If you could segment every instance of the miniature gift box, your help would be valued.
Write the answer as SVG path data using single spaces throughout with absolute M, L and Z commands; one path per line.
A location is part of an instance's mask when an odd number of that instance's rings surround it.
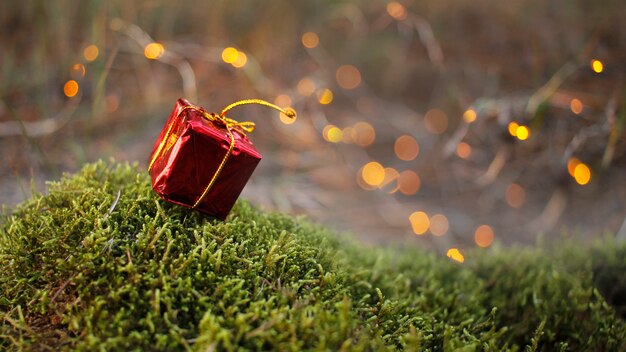
M 272 107 L 293 118 L 296 116 L 294 110 L 284 110 L 272 104 L 259 100 L 246 100 L 235 103 L 223 110 L 221 114 L 209 113 L 202 108 L 194 105 L 183 99 L 179 98 L 167 122 L 155 143 L 150 159 L 149 172 L 152 178 L 152 187 L 159 196 L 165 200 L 197 210 L 222 220 L 225 219 L 260 160 L 261 156 L 245 133 L 254 130 L 254 124 L 250 122 L 237 122 L 225 116 L 226 112 L 235 106 L 245 104 L 260 104 Z

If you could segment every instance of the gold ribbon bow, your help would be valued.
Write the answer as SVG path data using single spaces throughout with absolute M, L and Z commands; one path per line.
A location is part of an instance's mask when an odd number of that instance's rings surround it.
M 245 136 L 247 131 L 249 133 L 254 131 L 256 127 L 256 123 L 249 121 L 240 122 L 226 116 L 226 113 L 237 106 L 249 104 L 256 104 L 266 106 L 279 111 L 288 117 L 293 119 L 296 118 L 296 111 L 290 108 L 283 108 L 260 99 L 246 99 L 231 104 L 222 110 L 220 114 L 209 113 L 200 107 L 189 105 L 182 108 L 178 114 L 177 118 L 186 110 L 193 110 L 199 112 L 203 117 L 209 121 L 216 123 L 225 127 L 230 138 L 230 143 L 229 148 L 209 183 L 194 204 L 192 208 L 196 208 L 208 193 L 213 186 L 219 175 L 224 167 L 234 148 L 236 143 L 232 130 L 236 130 Z M 150 171 L 156 161 L 164 151 L 165 145 L 171 135 L 174 123 L 172 123 L 169 127 L 167 132 L 160 144 L 151 161 L 148 170 Z

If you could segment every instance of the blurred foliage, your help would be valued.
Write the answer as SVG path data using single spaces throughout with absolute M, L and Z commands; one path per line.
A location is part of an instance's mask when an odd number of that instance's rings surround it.
M 626 25 L 621 18 L 626 6 L 623 1 L 463 1 L 241 1 L 26 1 L 0 3 L 0 26 L 5 34 L 0 39 L 0 146 L 2 158 L 0 193 L 13 205 L 20 199 L 14 179 L 28 174 L 40 182 L 62 170 L 77 170 L 82 163 L 108 155 L 145 162 L 151 144 L 173 102 L 181 95 L 214 111 L 240 98 L 258 97 L 270 100 L 287 97 L 301 115 L 296 125 L 284 126 L 275 119 L 251 118 L 264 123 L 253 138 L 271 154 L 272 165 L 258 171 L 262 178 L 274 180 L 273 187 L 284 191 L 267 202 L 272 208 L 318 214 L 321 219 L 358 223 L 347 214 L 332 218 L 340 210 L 367 203 L 369 208 L 361 210 L 394 230 L 410 233 L 409 215 L 420 210 L 431 216 L 444 215 L 450 225 L 444 236 L 430 239 L 447 248 L 453 244 L 474 245 L 475 229 L 487 224 L 506 240 L 532 241 L 538 233 L 551 233 L 566 225 L 597 233 L 606 228 L 618 232 L 626 214 L 625 164 L 626 160 L 624 68 L 626 60 Z M 354 178 L 363 178 L 362 167 L 373 161 L 379 164 L 378 174 L 367 179 L 384 181 L 362 186 L 376 194 L 350 202 L 343 200 L 360 191 Z M 419 145 L 419 156 L 409 160 L 399 158 L 393 147 L 400 136 L 409 134 Z M 248 60 L 239 69 L 222 61 L 222 50 L 230 46 L 245 54 Z M 343 87 L 338 69 L 346 65 L 357 69 L 358 82 L 354 88 Z M 376 131 L 371 144 L 359 145 L 356 125 L 365 122 Z M 164 52 L 152 61 L 143 56 L 145 47 L 155 41 L 163 45 Z M 315 32 L 320 43 L 310 48 L 303 47 L 302 34 Z M 267 200 L 267 187 L 257 187 L 249 195 L 256 200 Z M 508 132 L 513 122 L 529 135 L 524 141 Z M 68 96 L 63 87 L 70 80 L 75 80 L 79 90 Z M 313 84 L 313 91 L 304 94 L 299 86 L 304 80 Z M 591 66 L 592 58 L 602 63 L 602 72 L 596 73 Z M 319 104 L 326 90 L 332 92 L 332 102 Z M 95 58 L 84 54 L 92 44 L 99 50 Z M 574 163 L 582 164 L 578 173 L 567 168 Z M 475 115 L 471 120 L 463 117 L 469 110 Z M 257 110 L 243 110 L 238 118 Z

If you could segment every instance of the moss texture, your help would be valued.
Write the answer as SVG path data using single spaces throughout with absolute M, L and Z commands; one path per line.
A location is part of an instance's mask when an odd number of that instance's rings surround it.
M 415 248 L 369 248 L 341 239 L 303 219 L 260 211 L 240 200 L 226 222 L 214 221 L 186 209 L 163 202 L 151 190 L 147 174 L 133 166 L 100 162 L 85 166 L 80 173 L 49 184 L 49 195 L 35 195 L 10 215 L 4 215 L 0 229 L 0 349 L 69 350 L 372 350 L 495 351 L 508 350 L 617 351 L 626 349 L 626 326 L 616 309 L 625 295 L 626 246 L 609 240 L 586 246 L 572 244 L 555 247 L 494 249 L 469 258 L 463 265 Z

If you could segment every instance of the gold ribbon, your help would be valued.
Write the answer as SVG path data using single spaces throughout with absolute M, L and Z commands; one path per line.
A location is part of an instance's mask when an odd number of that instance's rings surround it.
M 232 153 L 236 143 L 232 130 L 236 130 L 245 136 L 247 131 L 249 133 L 254 131 L 256 127 L 255 123 L 250 121 L 239 122 L 226 116 L 226 113 L 237 106 L 249 104 L 256 104 L 266 106 L 279 111 L 291 119 L 296 118 L 296 111 L 290 108 L 283 108 L 260 99 L 246 99 L 234 103 L 223 109 L 219 115 L 206 112 L 203 108 L 189 105 L 182 108 L 176 118 L 177 120 L 183 112 L 187 110 L 193 110 L 198 112 L 207 120 L 225 127 L 230 138 L 230 145 L 219 166 L 209 183 L 194 204 L 192 208 L 196 208 L 208 193 L 213 186 L 226 163 Z M 150 171 L 158 158 L 165 152 L 164 148 L 171 135 L 175 120 L 170 125 L 165 135 L 151 161 L 148 170 Z

